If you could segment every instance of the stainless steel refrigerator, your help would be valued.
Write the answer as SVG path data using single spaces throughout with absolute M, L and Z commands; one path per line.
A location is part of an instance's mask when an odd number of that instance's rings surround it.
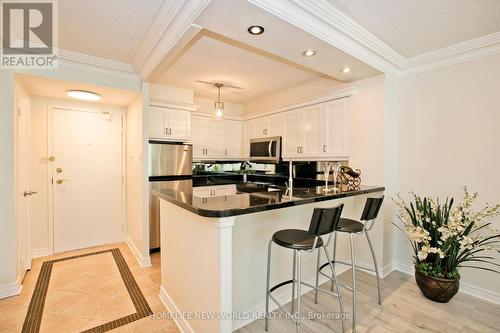
M 180 143 L 156 141 L 149 141 L 149 167 L 150 195 L 149 214 L 150 236 L 150 249 L 156 249 L 160 248 L 160 215 L 159 198 L 153 194 L 152 188 L 154 183 L 154 187 L 177 188 L 183 184 L 186 188 L 190 187 L 192 175 L 192 145 Z

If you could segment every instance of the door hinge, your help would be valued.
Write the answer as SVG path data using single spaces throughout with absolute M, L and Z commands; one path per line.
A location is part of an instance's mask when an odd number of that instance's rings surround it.
M 52 177 L 51 179 L 51 183 L 53 186 L 54 182 L 54 179 Z

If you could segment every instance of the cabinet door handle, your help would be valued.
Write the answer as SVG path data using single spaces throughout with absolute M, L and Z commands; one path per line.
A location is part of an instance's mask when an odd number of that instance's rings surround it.
M 225 149 L 225 155 L 227 155 L 227 149 Z
M 297 149 L 297 153 L 300 153 L 300 147 L 298 145 Z
M 165 128 L 165 135 L 168 135 L 168 128 Z
M 327 152 L 327 145 L 323 145 L 323 152 Z
M 172 135 L 172 129 L 170 127 L 169 132 L 169 134 Z
M 303 147 L 301 145 L 300 149 L 300 153 L 303 153 Z

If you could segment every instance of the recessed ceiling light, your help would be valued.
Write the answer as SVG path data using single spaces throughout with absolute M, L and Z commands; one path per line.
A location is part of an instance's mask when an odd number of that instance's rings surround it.
M 262 26 L 256 25 L 252 25 L 247 29 L 250 34 L 255 35 L 259 35 L 263 33 L 264 32 L 264 28 Z
M 308 49 L 302 53 L 303 55 L 307 57 L 311 57 L 315 55 L 316 55 L 317 51 L 314 49 Z
M 341 70 L 341 72 L 346 74 L 350 72 L 351 71 L 351 67 L 346 66 L 345 68 L 344 66 Z
M 101 96 L 98 94 L 93 92 L 81 90 L 70 90 L 68 91 L 67 92 L 67 96 L 77 99 L 89 101 L 97 101 L 101 100 Z

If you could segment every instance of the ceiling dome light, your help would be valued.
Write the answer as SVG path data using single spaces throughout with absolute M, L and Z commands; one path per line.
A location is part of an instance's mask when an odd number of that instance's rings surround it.
M 101 96 L 98 94 L 93 92 L 81 90 L 71 90 L 67 91 L 67 96 L 77 99 L 81 100 L 90 101 L 97 101 L 101 100 Z
M 262 26 L 256 25 L 252 25 L 246 30 L 252 35 L 260 35 L 264 32 L 264 28 Z
M 341 70 L 341 72 L 346 74 L 350 72 L 351 71 L 351 67 L 346 66 L 345 68 L 344 66 Z
M 302 53 L 303 55 L 307 57 L 311 57 L 315 55 L 316 55 L 317 51 L 314 49 L 308 49 Z

